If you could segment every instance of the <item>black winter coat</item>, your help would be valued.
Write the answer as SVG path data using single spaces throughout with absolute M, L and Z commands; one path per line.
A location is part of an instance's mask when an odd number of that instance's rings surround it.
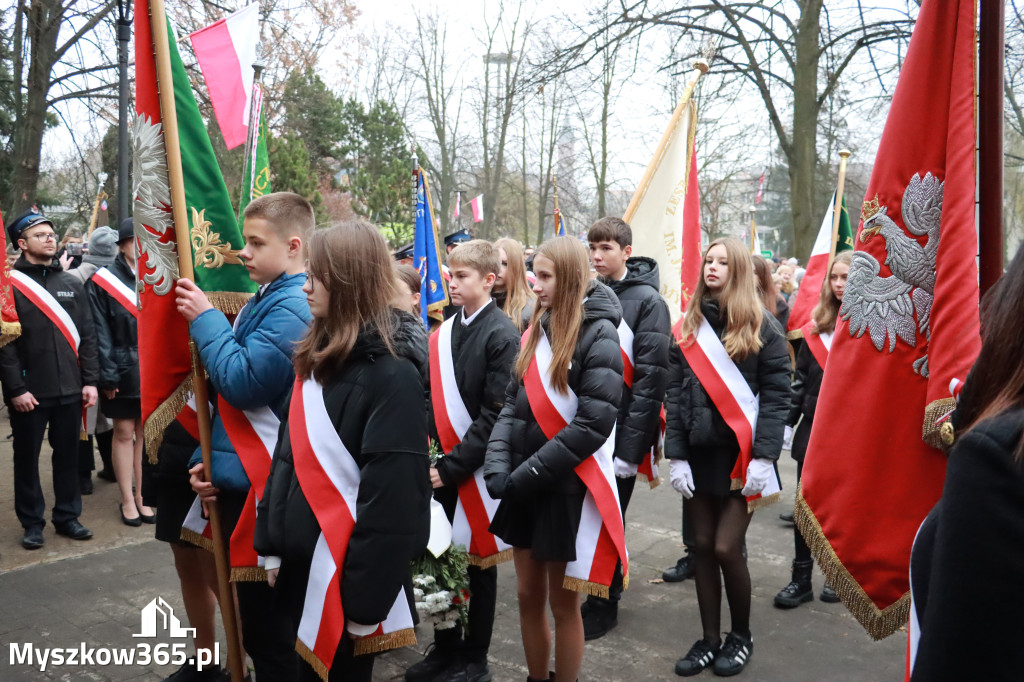
M 686 361 L 679 347 L 676 343 L 670 358 L 670 372 L 666 403 L 667 421 L 665 443 L 665 453 L 667 458 L 688 460 L 693 450 L 738 451 L 737 439 Z M 777 460 L 781 451 L 785 426 L 790 404 L 790 363 L 783 331 L 771 314 L 765 310 L 761 329 L 762 349 L 735 363 L 754 394 L 759 397 L 759 410 L 754 437 L 752 457 Z M 701 310 L 710 325 L 721 339 L 725 332 L 725 320 L 721 319 L 718 303 L 709 299 L 701 302 Z
M 805 341 L 797 352 L 795 376 L 791 389 L 791 404 L 786 424 L 795 427 L 802 414 L 807 421 L 813 420 L 815 414 L 817 401 L 823 377 L 823 370 Z
M 668 363 L 671 334 L 671 323 L 667 304 L 661 295 L 657 261 L 644 257 L 632 257 L 627 262 L 627 277 L 620 281 L 602 280 L 617 296 L 622 309 L 622 319 L 633 333 L 634 374 L 632 390 L 624 385 L 617 423 L 615 457 L 638 465 L 657 442 L 660 434 L 660 412 L 664 400 L 668 377 Z
M 1024 666 L 1024 651 L 1019 644 L 1024 640 L 1024 592 L 1018 586 L 1024 569 L 1024 469 L 1015 452 L 1024 430 L 1024 409 L 1017 406 L 979 424 L 959 439 L 950 454 L 942 497 L 920 528 L 911 554 L 911 578 L 920 639 L 911 679 L 915 682 L 976 679 L 1003 680 L 1020 679 Z M 984 671 L 980 676 L 976 657 L 963 655 L 971 650 L 994 653 L 985 657 Z
M 569 387 L 578 398 L 577 414 L 571 423 L 550 440 L 544 435 L 531 410 L 523 383 L 515 377 L 508 385 L 504 405 L 490 437 L 484 468 L 485 481 L 492 497 L 527 496 L 539 493 L 577 493 L 585 489 L 573 470 L 577 465 L 596 452 L 608 438 L 614 428 L 623 389 L 622 364 L 616 328 L 621 318 L 619 304 L 613 293 L 603 285 L 593 282 L 583 307 L 583 320 L 568 376 Z M 546 312 L 540 322 L 547 328 L 549 316 Z
M 356 519 L 343 567 L 341 586 L 346 618 L 364 626 L 384 621 L 403 585 L 412 594 L 409 562 L 425 549 L 429 533 L 429 505 L 430 497 L 427 417 L 423 402 L 426 340 L 421 321 L 404 315 L 395 342 L 396 356 L 389 353 L 379 334 L 370 329 L 362 330 L 342 370 L 323 385 L 326 409 L 338 433 L 360 469 Z M 292 607 L 295 622 L 299 622 L 313 553 L 321 528 L 296 477 L 287 420 L 283 422 L 271 469 L 259 507 L 253 547 L 260 555 L 281 557 L 282 563 L 276 588 Z
M 99 378 L 96 337 L 90 306 L 84 287 L 77 279 L 63 270 L 56 260 L 47 265 L 30 264 L 23 253 L 13 267 L 26 274 L 43 287 L 58 301 L 71 317 L 80 335 L 78 358 L 63 335 L 38 307 L 13 288 L 15 304 L 21 326 L 21 336 L 0 349 L 0 381 L 5 402 L 30 391 L 39 402 L 80 397 L 83 386 L 96 386 Z
M 495 422 L 504 404 L 505 388 L 511 379 L 513 366 L 520 347 L 520 336 L 511 319 L 492 303 L 488 303 L 469 326 L 462 325 L 462 312 L 456 315 L 452 330 L 452 354 L 456 381 L 464 404 L 473 422 L 460 444 L 434 465 L 446 487 L 453 488 L 469 478 L 483 465 L 488 441 Z M 432 406 L 430 412 L 430 435 L 439 442 Z
M 790 307 L 785 297 L 779 292 L 776 297 L 776 307 L 775 318 L 779 323 L 785 335 L 790 314 Z
M 532 298 L 530 304 L 526 305 L 523 309 L 519 320 L 513 320 L 514 325 L 522 332 L 528 327 L 532 316 L 534 305 L 536 305 L 536 300 Z M 506 309 L 507 299 L 507 291 L 492 292 L 492 298 L 499 309 L 501 309 L 508 317 L 509 313 Z
M 117 398 L 137 399 L 141 397 L 138 349 L 137 319 L 104 289 L 91 279 L 87 285 L 96 332 L 100 371 L 99 388 L 107 390 L 118 389 Z M 122 253 L 108 269 L 130 289 L 135 289 L 136 283 L 135 276 Z

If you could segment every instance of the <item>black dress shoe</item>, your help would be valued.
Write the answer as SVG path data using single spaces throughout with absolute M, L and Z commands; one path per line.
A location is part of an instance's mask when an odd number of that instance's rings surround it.
M 105 468 L 98 471 L 96 475 L 99 478 L 109 482 L 116 482 L 116 477 L 112 470 Z
M 143 523 L 152 524 L 156 523 L 157 516 L 155 513 L 150 515 L 145 515 L 140 512 L 140 518 Z
M 91 475 L 86 475 L 80 478 L 80 491 L 81 495 L 89 495 L 93 494 L 94 487 Z
M 617 602 L 600 600 L 591 601 L 591 606 L 583 620 L 585 641 L 591 641 L 602 637 L 617 626 Z
M 143 518 L 141 515 L 134 518 L 129 518 L 124 515 L 123 509 L 123 505 L 119 503 L 119 507 L 121 519 L 124 524 L 131 527 L 139 527 L 143 522 Z
M 62 523 L 54 523 L 57 534 L 76 540 L 87 540 L 93 537 L 92 531 L 85 527 L 76 519 Z
M 665 570 L 662 575 L 663 582 L 680 582 L 685 580 L 694 576 L 694 561 L 692 555 L 688 554 L 679 559 L 675 565 Z
M 795 521 L 794 516 L 794 512 L 791 510 L 779 513 L 779 519 L 785 522 L 790 523 L 794 523 Z
M 42 526 L 35 526 L 25 530 L 23 535 L 22 544 L 25 549 L 32 550 L 41 548 L 44 545 L 43 530 Z

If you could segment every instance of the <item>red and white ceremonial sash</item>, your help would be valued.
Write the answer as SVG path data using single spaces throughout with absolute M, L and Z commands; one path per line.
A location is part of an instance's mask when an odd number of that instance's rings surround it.
M 500 502 L 492 498 L 485 487 L 482 467 L 476 470 L 472 476 L 458 485 L 458 498 L 452 524 L 452 543 L 466 546 L 470 564 L 489 567 L 511 559 L 511 546 L 490 533 L 489 527 Z M 449 455 L 460 442 L 474 421 L 464 403 L 456 381 L 451 341 L 452 330 L 459 314 L 447 319 L 429 338 L 429 357 L 432 405 L 436 426 L 444 453 Z
M 298 482 L 316 518 L 321 530 L 312 558 L 296 646 L 300 655 L 326 680 L 345 627 L 341 585 L 341 571 L 355 523 L 360 476 L 358 465 L 342 441 L 328 414 L 324 403 L 322 386 L 312 379 L 304 381 L 296 379 L 290 405 L 288 430 Z M 355 654 L 368 653 L 414 644 L 413 616 L 404 588 L 398 595 L 387 617 L 372 635 L 358 639 L 355 645 Z
M 621 561 L 624 587 L 628 585 L 628 556 L 625 544 L 624 528 L 612 461 L 615 438 L 615 428 L 599 450 L 575 467 L 575 471 L 587 488 L 579 527 L 576 534 L 576 560 L 567 564 L 563 588 L 607 598 L 617 561 Z M 575 418 L 579 399 L 570 389 L 567 394 L 560 393 L 552 387 L 550 379 L 552 350 L 545 332 L 541 328 L 541 336 L 524 379 L 524 385 L 532 413 L 547 438 L 552 439 Z M 523 337 L 524 343 L 530 333 L 528 328 Z
M 644 458 L 638 467 L 638 475 L 646 479 L 652 489 L 660 485 L 660 476 L 658 466 L 663 448 L 665 425 L 665 411 L 663 405 L 660 414 L 660 428 L 658 442 Z M 624 320 L 621 319 L 617 329 L 624 370 L 623 376 L 625 385 L 632 390 L 634 378 L 635 365 L 634 356 L 634 334 Z
M 80 343 L 80 336 L 76 326 L 70 315 L 64 308 L 48 291 L 29 276 L 18 270 L 11 269 L 10 274 L 12 285 L 17 290 L 39 309 L 58 329 L 70 345 L 77 357 Z
M 280 421 L 270 408 L 266 406 L 250 410 L 238 410 L 221 398 L 218 402 L 218 411 L 226 433 L 245 470 L 250 486 L 243 508 L 229 542 L 231 573 L 231 579 L 235 581 L 259 581 L 267 579 L 263 569 L 264 559 L 257 555 L 253 547 L 257 506 L 263 494 L 279 432 Z
M 693 343 L 680 343 L 680 347 L 687 362 L 725 421 L 736 435 L 740 451 L 731 474 L 733 491 L 744 488 L 747 469 L 752 458 L 753 442 L 759 408 L 759 400 L 752 391 L 709 323 L 704 318 Z M 776 472 L 764 490 L 756 495 L 747 497 L 748 511 L 772 503 L 781 498 L 781 485 Z
M 97 270 L 92 277 L 93 281 L 126 309 L 131 314 L 137 319 L 139 314 L 136 291 L 126 285 L 112 272 L 108 268 L 104 267 Z
M 183 523 L 180 533 L 180 539 L 209 551 L 213 551 L 213 540 L 212 531 L 208 519 L 204 518 L 200 497 L 196 495 Z M 190 393 L 186 402 L 176 419 L 195 440 L 200 440 L 197 414 L 194 394 Z
M 819 334 L 815 330 L 813 322 L 801 327 L 801 331 L 804 340 L 810 350 L 821 368 L 824 370 L 830 349 L 832 341 L 833 334 L 829 332 Z

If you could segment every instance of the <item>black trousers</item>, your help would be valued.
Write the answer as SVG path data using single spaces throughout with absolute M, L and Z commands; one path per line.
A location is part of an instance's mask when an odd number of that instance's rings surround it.
M 354 641 L 344 634 L 337 650 L 328 678 L 328 682 L 370 682 L 373 678 L 373 669 L 375 654 L 370 654 L 354 656 Z M 303 662 L 300 675 L 290 679 L 296 679 L 302 682 L 322 682 L 322 678 L 308 665 Z
M 468 569 L 469 589 L 471 595 L 468 613 L 468 625 L 464 634 L 459 623 L 453 628 L 442 630 L 435 630 L 435 646 L 453 655 L 460 655 L 467 661 L 478 663 L 486 662 L 492 636 L 496 605 L 497 581 L 497 567 L 482 568 L 470 565 Z
M 52 480 L 55 500 L 51 518 L 56 525 L 76 520 L 81 513 L 81 500 L 78 469 L 79 456 L 78 445 L 81 422 L 82 404 L 80 398 L 66 404 L 38 406 L 29 412 L 18 412 L 10 407 L 9 412 L 13 436 L 15 510 L 20 523 L 26 529 L 45 525 L 44 513 L 45 503 L 39 473 L 39 459 L 44 433 L 48 433 L 48 441 L 52 449 Z
M 234 583 L 237 597 L 244 649 L 252 660 L 257 680 L 294 680 L 299 678 L 300 659 L 295 649 L 297 630 L 289 609 L 266 582 L 252 582 L 240 581 Z M 229 538 L 237 523 L 245 502 L 245 494 L 222 491 L 218 496 L 221 509 L 225 535 Z

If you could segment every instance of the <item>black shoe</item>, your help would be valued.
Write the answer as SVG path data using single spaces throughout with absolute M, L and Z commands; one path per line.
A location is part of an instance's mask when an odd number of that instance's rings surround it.
M 677 561 L 675 565 L 665 570 L 662 575 L 663 582 L 680 582 L 685 580 L 694 576 L 694 561 L 692 555 L 688 553 Z
M 446 670 L 456 663 L 455 653 L 449 649 L 443 649 L 432 644 L 425 655 L 424 659 L 409 667 L 405 672 L 405 682 L 427 682 Z
M 826 583 L 822 590 L 819 598 L 821 602 L 830 603 L 839 603 L 841 600 L 837 593 L 833 589 L 830 585 Z
M 675 663 L 675 674 L 685 677 L 697 675 L 713 663 L 720 649 L 720 644 L 710 642 L 704 639 L 700 639 L 692 646 L 687 654 Z
M 156 523 L 157 516 L 155 513 L 150 515 L 145 515 L 140 512 L 140 519 L 143 523 L 152 524 Z
M 54 523 L 57 534 L 76 540 L 90 540 L 93 536 L 92 531 L 85 527 L 76 519 L 62 523 Z
M 617 626 L 617 602 L 613 602 L 601 600 L 592 602 L 591 606 L 583 620 L 584 633 L 585 641 L 591 641 L 602 637 Z
M 779 518 L 783 521 L 791 524 L 795 522 L 794 517 L 794 513 L 791 509 L 790 511 L 783 512 L 779 514 Z
M 790 609 L 813 600 L 813 588 L 811 582 L 811 574 L 813 566 L 813 561 L 798 561 L 794 560 L 793 565 L 791 582 L 784 587 L 774 598 L 774 605 L 779 608 Z
M 752 654 L 753 645 L 752 639 L 748 639 L 734 633 L 728 633 L 725 642 L 714 661 L 713 670 L 716 676 L 732 676 L 738 674 L 746 667 Z
M 180 668 L 168 677 L 164 679 L 164 682 L 220 682 L 223 680 L 230 680 L 230 675 L 218 666 L 207 666 L 201 671 L 197 670 L 195 664 L 187 663 Z
M 22 541 L 22 545 L 25 549 L 32 550 L 38 549 L 44 546 L 43 529 L 41 526 L 33 526 L 33 527 L 25 529 Z
M 124 525 L 132 527 L 140 527 L 143 521 L 141 515 L 134 518 L 129 518 L 124 515 L 123 508 L 123 504 L 119 504 L 120 517 Z
M 104 468 L 98 471 L 96 475 L 98 479 L 99 478 L 109 482 L 116 482 L 116 477 L 112 470 Z
M 491 682 L 492 676 L 486 661 L 481 663 L 477 662 L 458 661 L 447 669 L 440 675 L 434 678 L 435 682 Z
M 85 475 L 80 478 L 80 491 L 81 495 L 89 495 L 93 494 L 94 487 L 91 475 Z

